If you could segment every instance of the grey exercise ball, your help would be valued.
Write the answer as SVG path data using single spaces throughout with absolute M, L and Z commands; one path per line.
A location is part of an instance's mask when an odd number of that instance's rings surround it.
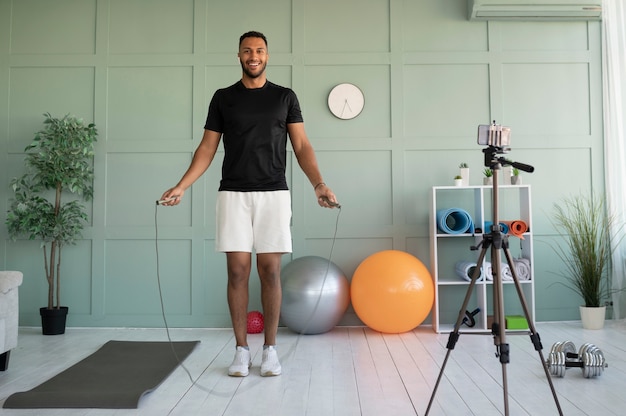
M 281 319 L 283 324 L 293 331 L 302 334 L 319 334 L 331 330 L 341 319 L 350 304 L 350 291 L 348 279 L 338 266 L 323 257 L 313 256 L 306 256 L 294 260 L 286 265 L 281 272 L 282 292 Z

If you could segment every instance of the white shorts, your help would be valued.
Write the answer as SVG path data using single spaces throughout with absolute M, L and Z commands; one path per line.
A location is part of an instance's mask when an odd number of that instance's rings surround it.
M 292 213 L 291 208 L 291 196 L 289 191 L 284 191 L 254 192 L 242 192 L 222 191 L 218 192 L 216 207 L 216 251 L 223 252 L 252 252 L 253 250 L 257 253 L 292 253 L 292 243 L 290 225 Z

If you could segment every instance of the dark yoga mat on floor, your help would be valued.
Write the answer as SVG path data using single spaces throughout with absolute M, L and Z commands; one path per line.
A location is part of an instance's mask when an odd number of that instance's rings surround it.
M 109 341 L 96 352 L 49 380 L 29 391 L 16 393 L 8 397 L 3 406 L 5 408 L 100 408 L 123 409 L 137 408 L 139 400 L 143 395 L 157 388 L 162 381 L 168 377 L 179 364 L 178 359 L 184 360 L 200 341 L 180 342 L 155 342 Z M 172 349 L 172 344 L 176 352 L 177 359 Z

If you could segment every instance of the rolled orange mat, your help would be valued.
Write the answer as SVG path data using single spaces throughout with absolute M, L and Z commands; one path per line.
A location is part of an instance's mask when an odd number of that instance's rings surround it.
M 524 239 L 523 234 L 528 231 L 528 226 L 526 222 L 522 220 L 515 220 L 511 221 L 500 221 L 509 227 L 508 234 L 510 234 L 521 239 Z

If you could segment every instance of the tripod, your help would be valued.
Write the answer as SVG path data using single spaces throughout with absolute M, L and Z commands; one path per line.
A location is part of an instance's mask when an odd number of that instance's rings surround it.
M 480 275 L 480 267 L 483 263 L 487 250 L 490 249 L 493 280 L 493 297 L 494 317 L 491 330 L 496 348 L 496 354 L 502 366 L 502 381 L 505 415 L 509 415 L 507 376 L 506 366 L 509 362 L 509 346 L 506 342 L 506 331 L 503 296 L 502 268 L 500 250 L 503 250 L 512 274 L 514 284 L 529 328 L 530 338 L 538 354 L 548 381 L 559 415 L 563 415 L 562 410 L 555 391 L 547 364 L 543 357 L 541 340 L 532 321 L 522 288 L 517 275 L 509 249 L 508 236 L 502 232 L 499 222 L 498 214 L 499 204 L 498 181 L 498 172 L 502 165 L 514 167 L 529 172 L 535 170 L 532 166 L 510 161 L 502 157 L 497 157 L 497 153 L 503 153 L 503 148 L 490 146 L 482 151 L 485 153 L 485 165 L 493 171 L 493 181 L 492 206 L 493 219 L 490 232 L 483 235 L 483 240 L 476 246 L 472 247 L 472 250 L 478 250 L 482 246 L 477 265 L 472 274 L 469 286 L 453 330 L 450 334 L 446 346 L 448 350 L 445 357 L 425 414 L 428 415 L 434 400 L 436 392 L 442 378 L 448 359 L 460 336 L 459 329 L 465 319 L 467 307 L 476 283 Z

